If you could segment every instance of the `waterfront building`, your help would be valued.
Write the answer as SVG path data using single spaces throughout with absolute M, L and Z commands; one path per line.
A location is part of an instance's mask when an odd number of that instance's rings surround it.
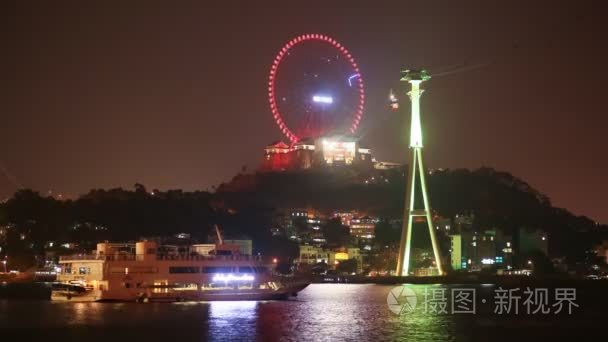
M 450 237 L 451 244 L 450 242 L 450 257 L 451 265 L 453 270 L 458 270 L 466 268 L 466 260 L 467 259 L 463 260 L 462 253 L 462 235 L 458 234 L 452 235 Z
M 324 248 L 310 245 L 299 245 L 299 257 L 298 261 L 300 264 L 313 265 L 320 263 L 326 263 L 329 268 L 335 269 L 340 262 L 352 259 L 356 260 L 357 264 L 357 271 L 359 274 L 362 270 L 363 264 L 363 258 L 360 249 L 355 247 L 351 247 L 334 250 Z
M 450 260 L 453 270 L 467 269 L 475 271 L 495 265 L 500 268 L 510 266 L 513 252 L 512 242 L 510 236 L 504 236 L 500 230 L 486 230 L 482 232 L 475 232 L 465 231 L 458 234 L 450 235 L 451 244 L 450 249 Z
M 334 257 L 332 255 L 333 252 L 324 248 L 310 245 L 299 245 L 299 258 L 298 260 L 300 264 L 306 264 L 313 265 L 319 263 L 325 263 L 330 265 L 330 261 L 334 261 Z

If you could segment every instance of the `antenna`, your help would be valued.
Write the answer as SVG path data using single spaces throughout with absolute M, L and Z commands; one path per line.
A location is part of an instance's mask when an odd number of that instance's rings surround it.
M 221 233 L 217 224 L 214 225 L 217 237 L 219 243 L 217 244 L 222 245 L 224 244 L 223 239 Z

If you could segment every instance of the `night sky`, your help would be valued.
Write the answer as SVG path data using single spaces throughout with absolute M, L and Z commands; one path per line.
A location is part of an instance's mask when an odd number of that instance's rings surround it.
M 312 32 L 331 35 L 350 49 L 360 65 L 366 87 L 367 104 L 360 132 L 379 160 L 406 162 L 409 112 L 391 113 L 386 102 L 390 88 L 399 89 L 400 67 L 424 67 L 435 73 L 460 69 L 426 83 L 422 104 L 427 166 L 434 168 L 477 168 L 485 165 L 513 173 L 550 197 L 555 205 L 608 224 L 606 128 L 607 26 L 603 11 L 583 1 L 504 1 L 444 1 L 369 1 L 363 6 L 354 1 L 283 1 L 272 4 L 266 1 L 223 2 L 215 7 L 204 1 L 187 2 L 118 1 L 76 2 L 47 1 L 12 4 L 0 4 L 2 53 L 0 67 L 0 197 L 9 197 L 19 186 L 76 196 L 92 188 L 131 187 L 138 181 L 152 188 L 207 189 L 229 179 L 245 165 L 255 168 L 261 160 L 264 145 L 282 137 L 267 108 L 266 83 L 271 62 L 281 46 L 295 35 Z M 406 95 L 399 92 L 403 105 L 408 104 Z

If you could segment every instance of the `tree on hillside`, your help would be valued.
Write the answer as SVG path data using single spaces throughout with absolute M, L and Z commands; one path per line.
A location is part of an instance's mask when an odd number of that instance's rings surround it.
M 401 231 L 397 228 L 392 225 L 386 220 L 381 220 L 376 224 L 375 229 L 375 242 L 378 246 L 382 247 L 389 246 L 398 246 L 400 242 Z
M 349 274 L 358 272 L 357 271 L 357 266 L 358 264 L 356 259 L 347 259 L 349 260 L 344 260 L 339 262 L 339 263 L 336 267 L 336 271 L 339 273 L 345 273 Z
M 333 248 L 336 247 L 340 247 L 348 245 L 350 241 L 350 232 L 347 226 L 342 225 L 341 221 L 338 217 L 333 219 L 329 220 L 326 224 L 322 226 L 322 231 L 325 238 L 328 246 Z

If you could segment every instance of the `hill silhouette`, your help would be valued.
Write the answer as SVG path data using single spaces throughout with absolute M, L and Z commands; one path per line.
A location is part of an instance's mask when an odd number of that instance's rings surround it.
M 76 243 L 82 251 L 91 250 L 98 241 L 132 241 L 143 238 L 171 237 L 179 233 L 190 233 L 192 241 L 205 242 L 213 232 L 213 226 L 218 223 L 226 235 L 233 238 L 246 237 L 253 239 L 255 253 L 291 257 L 297 254 L 297 245 L 285 238 L 273 237 L 269 229 L 278 210 L 296 208 L 313 208 L 321 211 L 344 210 L 355 210 L 388 219 L 398 219 L 402 217 L 405 187 L 405 169 L 377 170 L 358 170 L 350 168 L 331 168 L 289 172 L 238 174 L 229 182 L 220 185 L 214 193 L 200 191 L 188 192 L 180 190 L 148 191 L 142 184 L 136 184 L 133 190 L 117 189 L 95 189 L 75 200 L 57 200 L 27 189 L 18 191 L 12 198 L 0 205 L 0 244 L 3 254 L 7 254 L 14 263 L 24 265 L 33 264 L 35 255 L 43 255 L 50 250 L 60 254 L 74 251 L 63 250 L 60 245 L 67 242 Z M 459 214 L 474 214 L 473 230 L 499 229 L 511 235 L 519 229 L 542 229 L 549 234 L 549 253 L 554 256 L 566 256 L 570 261 L 584 260 L 595 243 L 608 239 L 608 227 L 597 224 L 587 217 L 573 215 L 565 209 L 553 207 L 549 199 L 525 182 L 510 174 L 489 168 L 482 168 L 475 170 L 433 170 L 427 178 L 433 213 L 450 219 Z
M 596 242 L 607 237 L 608 227 L 597 224 L 587 217 L 574 215 L 565 209 L 552 206 L 550 199 L 536 190 L 526 182 L 506 172 L 497 171 L 491 168 L 480 168 L 475 170 L 461 169 L 442 169 L 429 172 L 427 180 L 431 206 L 436 214 L 448 218 L 461 214 L 474 214 L 474 229 L 480 230 L 497 228 L 510 235 L 514 234 L 519 229 L 541 229 L 550 235 L 550 250 L 552 254 L 583 258 L 586 251 Z M 229 182 L 219 186 L 216 195 L 232 207 L 293 208 L 313 208 L 326 211 L 355 209 L 382 217 L 402 218 L 407 167 L 398 169 L 386 170 L 358 170 L 350 168 L 335 168 L 248 174 L 238 174 Z

